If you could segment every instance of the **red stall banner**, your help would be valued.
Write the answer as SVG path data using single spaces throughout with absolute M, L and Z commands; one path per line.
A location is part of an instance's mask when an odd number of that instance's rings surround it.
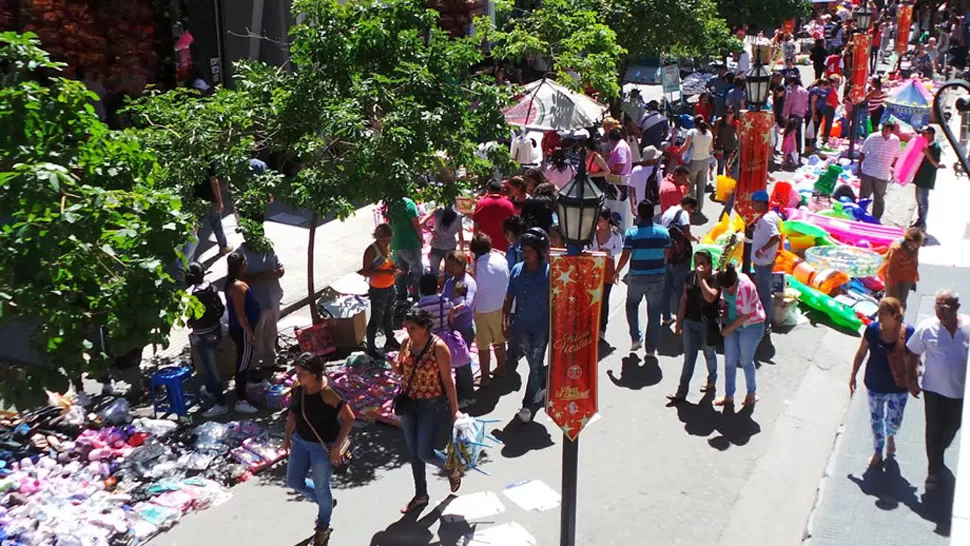
M 562 253 L 553 253 L 550 259 L 550 333 L 546 412 L 572 441 L 598 412 L 598 390 L 597 381 L 600 317 L 606 269 L 606 253 L 595 252 L 576 256 L 567 256 Z
M 850 86 L 849 96 L 850 100 L 853 104 L 857 104 L 865 98 L 869 72 L 869 55 L 872 37 L 870 34 L 856 34 L 853 38 L 851 45 L 852 50 L 852 65 L 849 72 L 851 85 Z
M 774 130 L 774 114 L 769 111 L 752 111 L 744 110 L 741 115 L 739 173 L 739 178 L 735 191 L 735 209 L 745 222 L 749 223 L 755 219 L 756 213 L 752 206 L 751 197 L 754 192 L 766 189 L 769 162 L 771 157 L 771 135 Z
M 899 56 L 907 52 L 910 35 L 910 31 L 912 23 L 913 5 L 902 3 L 897 6 L 897 17 L 896 34 L 895 51 Z
M 787 35 L 793 35 L 795 27 L 795 19 L 790 19 L 782 22 L 782 34 Z

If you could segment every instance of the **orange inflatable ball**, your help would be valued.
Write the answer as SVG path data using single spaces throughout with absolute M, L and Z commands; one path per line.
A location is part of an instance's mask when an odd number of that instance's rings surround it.
M 842 137 L 842 119 L 834 122 L 831 131 L 830 136 L 840 138 Z

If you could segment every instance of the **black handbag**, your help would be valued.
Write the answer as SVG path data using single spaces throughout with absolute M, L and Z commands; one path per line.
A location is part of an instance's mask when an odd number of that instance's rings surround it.
M 392 407 L 395 414 L 399 416 L 404 415 L 413 411 L 417 402 L 409 396 L 409 390 L 417 370 L 415 369 L 408 381 L 406 386 L 402 387 L 398 392 L 394 398 Z M 434 341 L 434 335 L 432 335 L 422 351 L 415 358 L 415 368 L 421 360 Z M 410 348 L 410 340 L 408 343 Z

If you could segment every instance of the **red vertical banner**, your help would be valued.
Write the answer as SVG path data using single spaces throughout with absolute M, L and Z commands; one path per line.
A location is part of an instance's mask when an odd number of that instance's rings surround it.
M 849 97 L 852 103 L 856 104 L 865 98 L 869 71 L 869 55 L 872 38 L 870 34 L 860 34 L 855 35 L 851 44 L 852 50 L 852 63 L 850 75 L 850 80 L 851 84 L 850 88 Z
M 597 379 L 600 311 L 602 303 L 607 259 L 605 253 L 589 253 L 578 256 L 552 255 L 550 261 L 550 333 L 546 412 L 571 440 L 575 440 L 581 431 L 598 410 Z
M 795 23 L 795 19 L 790 19 L 782 22 L 782 34 L 790 35 L 794 35 Z
M 771 111 L 752 111 L 744 110 L 741 115 L 739 177 L 735 192 L 735 209 L 747 223 L 753 221 L 755 214 L 751 202 L 751 195 L 756 191 L 766 189 L 769 162 L 771 157 L 771 135 L 774 130 L 774 117 Z
M 897 6 L 897 16 L 896 37 L 895 50 L 898 55 L 902 55 L 907 51 L 910 34 L 911 24 L 912 26 L 913 5 L 902 3 Z

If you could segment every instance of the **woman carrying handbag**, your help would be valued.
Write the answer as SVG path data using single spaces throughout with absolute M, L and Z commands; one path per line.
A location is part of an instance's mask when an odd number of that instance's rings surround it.
M 289 453 L 286 478 L 286 485 L 319 504 L 313 546 L 327 546 L 332 532 L 330 526 L 332 511 L 336 503 L 331 492 L 331 477 L 334 469 L 349 464 L 351 457 L 348 437 L 355 417 L 353 411 L 329 385 L 324 373 L 325 361 L 321 356 L 304 353 L 296 360 L 296 369 L 299 385 L 292 392 L 283 446 Z M 312 468 L 313 480 L 306 477 Z
M 433 319 L 429 312 L 419 309 L 413 309 L 405 316 L 404 326 L 409 336 L 392 368 L 403 376 L 402 388 L 394 400 L 394 412 L 401 416 L 401 424 L 408 449 L 415 489 L 415 495 L 401 511 L 406 514 L 422 508 L 428 504 L 430 499 L 427 486 L 426 465 L 430 464 L 444 470 L 444 461 L 435 454 L 435 443 L 441 426 L 450 424 L 460 416 L 451 369 L 451 355 L 445 342 L 432 333 Z M 461 472 L 455 469 L 448 476 L 451 493 L 456 493 L 461 485 Z

